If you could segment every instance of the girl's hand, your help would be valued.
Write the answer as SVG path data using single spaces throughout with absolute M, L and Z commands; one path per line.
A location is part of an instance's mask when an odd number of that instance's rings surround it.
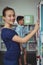
M 39 28 L 39 23 L 38 21 L 35 25 L 35 28 L 33 28 L 37 31 Z

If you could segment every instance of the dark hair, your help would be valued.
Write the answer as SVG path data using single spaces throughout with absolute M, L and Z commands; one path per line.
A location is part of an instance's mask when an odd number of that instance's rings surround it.
M 17 23 L 18 22 L 24 18 L 24 16 L 17 16 L 16 21 L 17 19 Z
M 13 8 L 7 7 L 6 6 L 3 10 L 2 15 L 5 16 L 6 14 L 4 13 L 8 10 L 10 10 L 14 11 L 15 14 L 15 12 Z

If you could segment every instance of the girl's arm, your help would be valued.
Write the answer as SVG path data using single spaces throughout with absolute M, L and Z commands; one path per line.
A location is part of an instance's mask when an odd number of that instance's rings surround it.
M 12 40 L 20 43 L 25 43 L 36 33 L 39 28 L 39 26 L 37 22 L 34 29 L 30 34 L 29 34 L 23 38 L 22 38 L 18 36 L 17 35 L 13 36 Z

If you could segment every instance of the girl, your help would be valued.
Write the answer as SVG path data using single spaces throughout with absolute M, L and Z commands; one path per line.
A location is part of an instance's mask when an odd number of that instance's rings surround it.
M 20 44 L 24 43 L 23 44 L 27 42 L 37 31 L 39 27 L 38 23 L 36 24 L 34 30 L 29 34 L 23 38 L 19 37 L 17 33 L 13 30 L 11 28 L 14 23 L 15 19 L 15 13 L 14 9 L 13 9 L 9 7 L 5 7 L 3 10 L 3 14 L 2 12 L 3 16 L 3 19 L 5 22 L 4 26 L 1 32 L 1 36 L 3 41 L 4 41 L 5 45 L 6 45 L 7 51 L 5 53 L 4 58 L 3 62 L 4 60 L 4 65 L 19 65 L 19 62 L 18 62 L 20 54 L 20 45 L 18 44 L 22 43 Z

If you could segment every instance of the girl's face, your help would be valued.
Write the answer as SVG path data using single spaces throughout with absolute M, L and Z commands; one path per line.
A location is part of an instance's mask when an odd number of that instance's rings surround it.
M 4 21 L 9 24 L 14 24 L 15 18 L 15 12 L 12 10 L 7 10 L 5 13 Z

